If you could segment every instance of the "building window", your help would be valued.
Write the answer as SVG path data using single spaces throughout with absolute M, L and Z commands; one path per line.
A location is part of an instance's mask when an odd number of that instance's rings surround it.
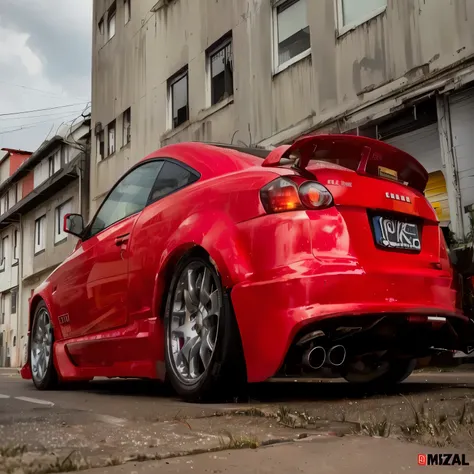
M 116 147 L 116 127 L 115 120 L 109 124 L 108 127 L 108 156 L 109 156 L 115 153 Z
M 276 71 L 284 65 L 292 64 L 297 61 L 308 55 L 311 49 L 310 38 L 310 31 L 307 18 L 307 0 L 286 0 L 275 3 L 274 12 L 274 39 L 275 61 Z
M 5 324 L 5 295 L 3 292 L 0 296 L 0 308 L 1 324 Z
M 122 145 L 124 146 L 131 142 L 131 110 L 129 107 L 123 114 L 123 122 L 122 141 Z
M 116 31 L 116 5 L 114 2 L 111 7 L 109 9 L 107 19 L 107 36 L 108 40 L 112 39 L 115 35 Z
M 234 91 L 233 82 L 233 60 L 232 39 L 227 39 L 227 40 L 209 53 L 209 59 L 211 91 L 211 106 L 233 95 Z
M 19 232 L 18 230 L 14 230 L 13 249 L 13 265 L 19 262 Z
M 338 28 L 340 34 L 353 28 L 367 21 L 383 12 L 387 6 L 387 0 L 358 0 L 357 2 L 353 0 L 337 0 Z
M 126 25 L 131 19 L 131 0 L 124 0 L 124 10 L 125 14 L 124 21 Z
M 97 137 L 97 156 L 99 161 L 103 160 L 105 157 L 105 146 L 104 131 L 102 131 L 97 134 L 96 139 Z
M 0 204 L 0 214 L 3 214 L 8 211 L 8 203 L 9 205 L 8 192 L 1 197 Z
M 16 202 L 20 202 L 22 199 L 22 188 L 21 183 L 16 183 L 15 187 L 16 193 Z
M 46 217 L 45 215 L 35 220 L 35 232 L 34 253 L 36 254 L 44 250 L 45 250 L 45 231 Z
M 186 68 L 186 71 L 181 73 L 173 78 L 169 82 L 169 92 L 171 105 L 172 123 L 172 128 L 175 128 L 184 123 L 189 119 L 188 87 L 188 72 Z
M 55 172 L 55 167 L 54 158 L 52 155 L 48 160 L 49 170 L 49 174 L 48 172 L 49 177 L 53 176 Z
M 17 310 L 17 289 L 13 289 L 11 292 L 11 314 L 16 314 Z
M 1 239 L 0 246 L 0 271 L 4 271 L 5 269 L 7 256 L 6 253 L 7 245 L 7 241 L 8 237 L 4 237 Z
M 72 211 L 72 202 L 73 201 L 69 200 L 56 208 L 55 213 L 55 235 L 54 239 L 55 243 L 59 243 L 67 238 L 67 234 L 64 232 L 63 228 L 64 218 L 66 214 L 70 214 Z
M 102 36 L 104 33 L 104 18 L 102 17 L 99 22 L 98 25 L 99 32 Z

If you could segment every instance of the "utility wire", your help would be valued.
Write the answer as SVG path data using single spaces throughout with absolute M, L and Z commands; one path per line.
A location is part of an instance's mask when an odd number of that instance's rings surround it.
M 4 125 L 6 123 L 4 122 L 9 122 L 19 120 L 27 120 L 37 118 L 52 117 L 60 115 L 62 115 L 66 112 L 62 110 L 60 111 L 53 112 L 49 113 L 45 113 L 36 115 L 23 116 L 15 117 L 0 117 L 0 126 Z M 80 115 L 82 110 L 83 109 L 77 110 L 69 112 L 72 113 L 76 113 Z
M 65 119 L 69 117 L 71 121 L 75 119 L 76 115 L 75 113 L 73 114 L 69 113 L 69 114 L 44 121 L 41 121 L 33 123 L 23 125 L 16 128 L 10 129 L 0 129 L 0 135 L 2 135 L 19 131 L 37 127 L 40 125 L 52 122 L 56 122 L 61 119 L 63 124 Z
M 4 81 L 0 80 L 0 84 L 6 84 L 4 85 L 20 88 L 31 91 L 42 93 L 51 96 L 51 97 L 64 98 L 64 96 L 61 96 L 52 92 L 47 91 L 26 86 L 18 84 L 11 83 Z M 83 97 L 73 97 L 79 100 L 84 100 L 87 98 Z
M 87 103 L 87 101 L 84 101 L 84 102 L 66 105 L 60 106 L 52 107 L 41 109 L 37 109 L 26 111 L 15 112 L 7 113 L 0 114 L 0 117 L 11 116 L 15 115 L 26 114 L 45 111 L 54 110 L 63 108 L 67 108 L 80 105 L 83 105 Z

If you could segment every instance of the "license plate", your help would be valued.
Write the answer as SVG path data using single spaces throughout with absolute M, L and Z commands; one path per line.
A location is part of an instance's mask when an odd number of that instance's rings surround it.
M 419 237 L 418 227 L 416 224 L 403 222 L 395 219 L 391 219 L 379 216 L 373 217 L 376 244 L 384 248 L 401 249 L 419 251 L 421 250 L 421 243 Z

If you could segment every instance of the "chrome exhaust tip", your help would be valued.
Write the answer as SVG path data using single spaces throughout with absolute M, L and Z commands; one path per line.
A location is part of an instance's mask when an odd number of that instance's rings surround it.
M 331 348 L 328 353 L 328 360 L 330 364 L 336 367 L 338 367 L 342 365 L 345 361 L 346 357 L 346 350 L 344 346 L 340 345 L 336 345 Z
M 321 346 L 317 346 L 312 348 L 305 352 L 303 359 L 303 363 L 314 370 L 320 369 L 324 365 L 326 361 L 326 350 Z

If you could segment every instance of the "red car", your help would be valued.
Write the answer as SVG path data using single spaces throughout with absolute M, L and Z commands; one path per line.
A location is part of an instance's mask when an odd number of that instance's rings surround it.
M 268 150 L 196 143 L 184 143 L 163 147 L 130 169 L 112 189 L 87 227 L 80 215 L 65 216 L 65 230 L 80 238 L 73 254 L 37 289 L 30 301 L 30 358 L 21 373 L 40 389 L 47 389 L 59 382 L 90 380 L 96 376 L 168 379 L 179 395 L 194 400 L 234 393 L 240 386 L 282 376 L 316 376 L 329 372 L 351 382 L 384 386 L 404 380 L 414 367 L 414 359 L 431 354 L 435 348 L 455 349 L 467 320 L 458 309 L 453 274 L 436 214 L 423 194 L 428 177 L 424 168 L 411 156 L 378 140 L 346 135 L 322 135 L 303 137 L 292 144 Z

